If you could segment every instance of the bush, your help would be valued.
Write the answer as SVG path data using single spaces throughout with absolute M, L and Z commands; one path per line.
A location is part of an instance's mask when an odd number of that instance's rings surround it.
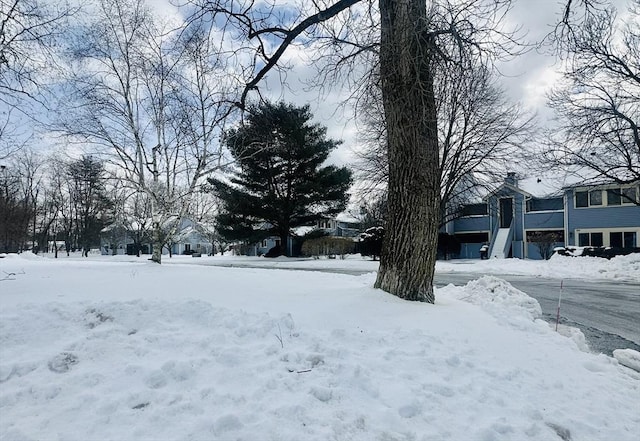
M 384 227 L 371 227 L 366 230 L 360 236 L 360 253 L 364 256 L 372 256 L 373 260 L 377 260 L 377 259 L 381 254 L 383 240 L 384 234 Z
M 320 237 L 313 239 L 308 239 L 303 243 L 301 251 L 304 255 L 317 258 L 320 256 L 325 256 L 334 257 L 338 254 L 343 260 L 346 254 L 352 254 L 355 250 L 355 244 L 350 238 L 336 237 Z
M 578 247 L 561 247 L 554 250 L 557 254 L 565 256 L 578 257 L 580 256 L 595 257 L 610 259 L 617 256 L 628 255 L 634 253 L 640 253 L 640 248 L 598 247 L 586 247 L 582 248 Z
M 276 245 L 267 251 L 264 256 L 266 258 L 274 258 L 279 257 L 283 254 L 282 251 L 281 247 Z
M 548 260 L 552 255 L 554 250 L 553 245 L 558 242 L 562 242 L 560 234 L 554 232 L 550 232 L 538 231 L 529 235 L 528 241 L 536 245 L 538 249 L 540 255 L 544 260 Z

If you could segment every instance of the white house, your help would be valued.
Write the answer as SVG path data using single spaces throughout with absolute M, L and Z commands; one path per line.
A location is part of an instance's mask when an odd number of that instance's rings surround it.
M 126 224 L 122 222 L 115 222 L 105 227 L 101 232 L 101 254 L 106 255 L 121 255 L 126 254 L 133 255 L 137 254 L 137 249 L 139 245 L 141 254 L 151 254 L 152 246 L 150 238 L 151 232 L 148 226 L 145 226 L 138 222 L 130 222 Z M 213 246 L 211 239 L 210 228 L 187 217 L 183 217 L 170 240 L 171 254 L 191 254 L 195 252 L 206 254 L 211 254 Z M 177 218 L 173 217 L 165 222 L 165 229 L 168 230 L 173 228 Z M 168 255 L 169 250 L 165 246 L 161 252 Z M 151 225 L 149 221 L 144 225 Z

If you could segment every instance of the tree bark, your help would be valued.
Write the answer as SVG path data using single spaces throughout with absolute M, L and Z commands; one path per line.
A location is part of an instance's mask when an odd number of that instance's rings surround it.
M 387 125 L 389 166 L 388 216 L 379 272 L 374 286 L 404 299 L 433 303 L 435 299 L 433 289 L 433 278 L 437 253 L 437 239 L 440 206 L 438 144 L 435 101 L 430 61 L 430 49 L 427 38 L 426 2 L 422 0 L 380 0 L 381 28 L 380 65 L 384 111 Z
M 159 222 L 154 222 L 152 230 L 152 245 L 153 249 L 152 254 L 151 261 L 160 264 L 161 262 L 163 243 L 163 233 Z

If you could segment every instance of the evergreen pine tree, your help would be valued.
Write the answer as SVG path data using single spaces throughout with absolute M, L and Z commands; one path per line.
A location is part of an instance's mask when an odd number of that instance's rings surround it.
M 226 133 L 223 140 L 236 162 L 236 169 L 227 180 L 209 179 L 214 191 L 222 200 L 222 210 L 217 219 L 218 231 L 228 239 L 254 241 L 269 235 L 279 236 L 283 253 L 288 253 L 287 241 L 292 228 L 309 224 L 325 216 L 335 215 L 345 209 L 348 198 L 347 191 L 351 184 L 351 171 L 345 167 L 323 166 L 329 154 L 341 142 L 327 138 L 326 128 L 311 122 L 312 116 L 308 106 L 298 107 L 280 102 L 276 104 L 267 103 L 251 108 L 245 123 L 239 127 Z

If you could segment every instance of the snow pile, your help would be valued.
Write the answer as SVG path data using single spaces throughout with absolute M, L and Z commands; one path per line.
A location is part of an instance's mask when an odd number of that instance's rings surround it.
M 557 331 L 561 335 L 562 335 L 572 340 L 576 345 L 576 347 L 582 351 L 587 352 L 590 350 L 585 337 L 584 333 L 578 328 L 561 324 L 557 324 Z M 549 325 L 552 329 L 556 328 L 556 323 L 549 323 Z
M 468 282 L 462 289 L 457 289 L 447 290 L 447 293 L 458 299 L 480 306 L 486 311 L 495 317 L 499 318 L 510 317 L 514 318 L 523 317 L 529 321 L 533 321 L 542 315 L 541 307 L 538 302 L 513 286 L 504 280 L 491 276 L 484 276 L 479 279 Z
M 209 267 L 184 262 L 172 265 L 98 261 L 0 259 L 0 273 L 25 269 L 13 280 L 0 282 L 0 441 L 63 440 L 355 440 L 452 440 L 538 441 L 559 440 L 635 440 L 640 430 L 640 381 L 613 358 L 580 352 L 573 343 L 536 318 L 540 309 L 522 293 L 491 276 L 462 287 L 449 286 L 437 291 L 436 305 L 406 302 L 371 287 L 375 275 L 354 276 L 313 272 Z
M 554 255 L 547 261 L 541 260 L 504 259 L 437 261 L 436 271 L 441 273 L 454 272 L 465 272 L 487 274 L 503 274 L 526 275 L 559 279 L 566 278 L 612 279 L 635 282 L 640 282 L 640 252 L 624 256 L 619 256 L 609 259 L 595 257 L 577 257 Z
M 632 349 L 615 349 L 613 353 L 614 358 L 622 365 L 634 370 L 640 372 L 640 352 L 636 351 Z
M 584 277 L 625 280 L 640 282 L 640 253 L 634 253 L 624 256 L 617 256 L 611 259 L 607 259 L 587 256 L 581 257 L 574 257 L 557 255 L 553 255 L 547 263 L 551 266 L 556 267 L 565 274 L 569 270 Z

